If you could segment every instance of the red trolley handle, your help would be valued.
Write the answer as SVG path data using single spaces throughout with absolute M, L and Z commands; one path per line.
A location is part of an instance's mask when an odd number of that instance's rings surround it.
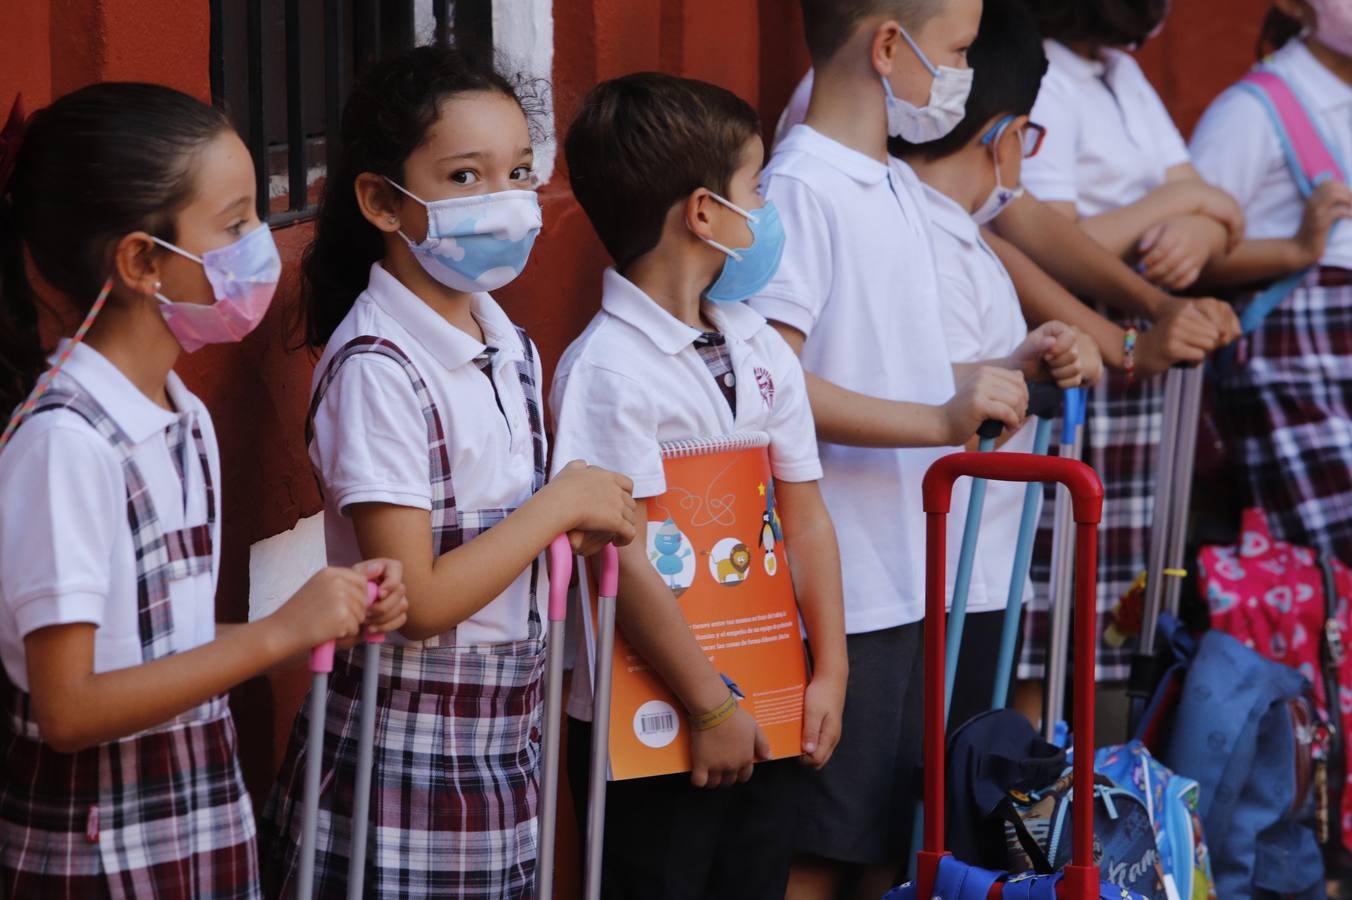
M 1086 900 L 1099 897 L 1099 871 L 1093 860 L 1093 736 L 1096 635 L 1097 528 L 1102 512 L 1103 492 L 1100 479 L 1091 467 L 1075 460 L 1021 453 L 957 453 L 940 458 L 927 470 L 922 487 L 924 509 L 927 515 L 924 731 L 925 808 L 923 847 L 917 859 L 917 897 L 930 898 L 940 860 L 949 853 L 945 848 L 945 675 L 946 525 L 954 482 L 962 476 L 1012 482 L 1060 482 L 1070 491 L 1076 526 L 1075 667 L 1076 687 L 1073 725 L 1076 743 L 1087 751 L 1075 754 L 1073 776 L 1073 854 L 1059 887 L 1060 896 Z

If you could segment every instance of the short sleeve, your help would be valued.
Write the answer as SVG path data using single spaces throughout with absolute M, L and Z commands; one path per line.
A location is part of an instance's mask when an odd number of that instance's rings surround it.
M 773 328 L 765 327 L 764 338 L 769 344 L 768 352 L 777 384 L 773 386 L 774 404 L 770 421 L 770 457 L 772 473 L 776 479 L 786 482 L 806 482 L 819 480 L 823 475 L 819 458 L 814 421 L 811 410 L 801 363 L 784 339 Z
M 341 510 L 358 503 L 378 502 L 430 510 L 432 497 L 429 470 L 429 438 L 425 416 L 407 374 L 396 362 L 372 352 L 353 356 L 344 362 L 316 409 L 311 454 L 326 493 Z
M 626 375 L 582 360 L 555 378 L 551 405 L 555 426 L 551 474 L 555 474 L 571 461 L 578 460 L 627 475 L 633 482 L 635 498 L 659 496 L 667 490 L 657 434 L 656 415 L 643 389 Z
M 0 568 L 4 599 L 16 621 L 19 639 L 43 627 L 76 623 L 102 625 L 112 576 L 112 562 L 118 529 L 126 527 L 126 491 L 119 458 L 107 441 L 82 423 L 41 423 L 35 420 L 19 432 L 5 454 L 6 471 L 0 498 Z M 42 416 L 65 416 L 65 412 L 51 412 Z
M 1039 200 L 1049 202 L 1076 202 L 1078 198 L 1077 180 L 1080 134 L 1080 118 L 1078 114 L 1076 93 L 1071 83 L 1054 70 L 1045 76 L 1030 118 L 1044 126 L 1047 132 L 1037 155 L 1025 160 L 1022 167 L 1022 183 Z
M 1231 194 L 1240 205 L 1247 208 L 1255 198 L 1266 174 L 1282 153 L 1266 113 L 1258 100 L 1240 89 L 1231 88 L 1220 95 L 1206 111 L 1194 131 L 1190 147 L 1193 164 L 1203 179 Z M 1236 134 L 1246 135 L 1244 140 L 1234 140 Z
M 946 273 L 940 276 L 940 288 L 942 316 L 945 339 L 951 361 L 955 363 L 977 362 L 988 356 L 983 351 L 982 334 L 991 325 L 983 322 L 983 315 L 974 286 L 970 280 Z
M 774 203 L 782 220 L 785 234 L 785 245 L 780 264 L 772 280 L 750 302 L 751 306 L 768 320 L 779 321 L 807 335 L 811 334 L 828 298 L 832 281 L 831 262 L 832 237 L 830 223 L 823 208 L 807 185 L 795 178 L 772 174 L 766 178 L 762 190 L 766 199 Z

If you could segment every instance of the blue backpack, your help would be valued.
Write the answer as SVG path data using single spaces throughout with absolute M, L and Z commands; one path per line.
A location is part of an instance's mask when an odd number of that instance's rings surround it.
M 969 865 L 949 856 L 940 861 L 932 897 L 941 900 L 987 900 L 991 891 L 997 884 L 1001 886 L 1003 900 L 1058 900 L 1057 887 L 1061 880 L 1061 874 L 1041 875 L 1030 873 L 1014 876 Z M 1145 900 L 1129 890 L 1107 882 L 1102 882 L 1098 896 L 1101 900 Z M 891 890 L 882 900 L 918 900 L 915 885 L 909 882 Z

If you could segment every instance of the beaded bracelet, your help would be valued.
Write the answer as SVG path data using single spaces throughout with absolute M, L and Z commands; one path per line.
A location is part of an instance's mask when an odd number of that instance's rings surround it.
M 1136 366 L 1135 351 L 1139 333 L 1135 327 L 1131 327 L 1125 332 L 1123 351 L 1123 367 L 1129 384 L 1134 383 Z
M 738 703 L 736 695 L 730 690 L 727 699 L 713 710 L 699 715 L 692 715 L 687 718 L 693 730 L 698 731 L 707 731 L 720 725 L 734 714 Z

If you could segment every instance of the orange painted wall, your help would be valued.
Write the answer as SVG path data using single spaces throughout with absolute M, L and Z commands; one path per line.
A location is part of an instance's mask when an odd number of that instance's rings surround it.
M 182 361 L 179 370 L 210 407 L 223 445 L 225 541 L 219 603 L 222 620 L 241 620 L 247 612 L 248 547 L 321 508 L 300 435 L 312 365 L 309 355 L 295 350 L 296 261 L 311 232 L 308 225 L 279 230 L 276 238 L 289 265 L 272 310 L 259 330 L 238 346 L 208 348 Z M 586 89 L 598 80 L 637 70 L 654 68 L 723 83 L 759 107 L 768 132 L 807 64 L 798 5 L 792 0 L 555 0 L 554 92 L 558 122 L 565 126 Z M 205 98 L 209 93 L 207 3 L 176 0 L 24 0 L 7 5 L 0 39 L 0 114 L 16 91 L 24 91 L 31 107 L 92 81 L 118 79 L 158 80 Z M 565 344 L 583 327 L 598 305 L 600 274 L 608 260 L 569 191 L 561 158 L 559 171 L 543 192 L 545 227 L 525 276 L 498 293 L 509 312 L 529 329 L 541 348 L 547 378 Z M 1186 133 L 1209 100 L 1251 64 L 1254 40 L 1267 0 L 1177 0 L 1168 29 L 1141 54 L 1144 66 Z M 243 685 L 231 698 L 239 722 L 246 777 L 260 803 L 305 684 L 302 673 Z M 565 834 L 561 852 L 567 854 L 574 837 Z

